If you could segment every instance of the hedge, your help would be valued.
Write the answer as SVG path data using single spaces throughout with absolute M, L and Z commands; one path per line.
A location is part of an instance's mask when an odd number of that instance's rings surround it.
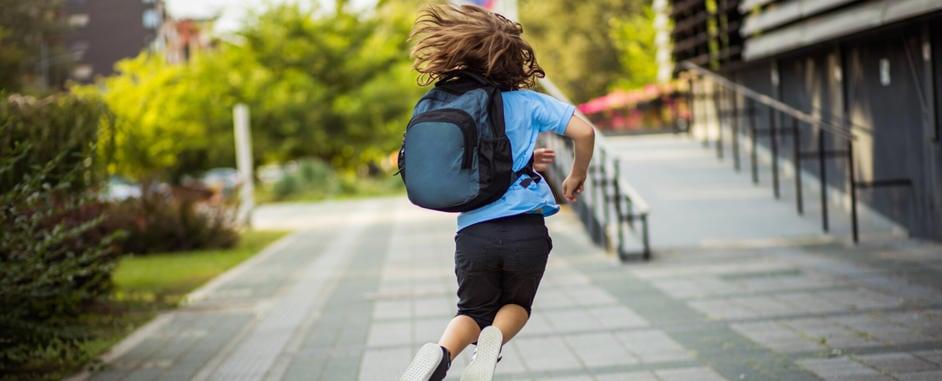
M 15 95 L 0 97 L 0 373 L 14 374 L 28 371 L 29 361 L 42 354 L 59 353 L 66 356 L 86 338 L 86 333 L 65 330 L 86 304 L 108 293 L 111 285 L 110 275 L 117 258 L 115 247 L 120 235 L 102 226 L 105 207 L 96 198 L 103 179 L 102 167 L 95 148 L 107 113 L 99 101 L 63 94 L 39 99 Z

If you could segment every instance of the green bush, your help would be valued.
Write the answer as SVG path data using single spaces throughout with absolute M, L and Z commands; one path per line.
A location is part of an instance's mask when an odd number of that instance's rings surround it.
M 284 200 L 295 194 L 299 193 L 300 187 L 298 179 L 292 174 L 288 174 L 276 181 L 272 187 L 272 192 L 274 200 Z
M 277 201 L 293 199 L 303 195 L 305 199 L 323 199 L 344 191 L 344 185 L 341 179 L 330 165 L 321 160 L 312 158 L 298 161 L 296 169 L 290 171 L 272 185 L 272 198 Z
M 201 203 L 197 197 L 167 194 L 155 191 L 146 192 L 139 198 L 132 198 L 113 204 L 109 209 L 108 218 L 105 224 L 112 229 L 125 231 L 126 237 L 119 248 L 122 253 L 145 254 L 157 252 L 170 252 L 203 249 L 229 248 L 235 245 L 238 239 L 238 234 L 232 223 L 232 214 L 224 206 Z
M 95 146 L 104 112 L 98 101 L 60 94 L 42 99 L 14 96 L 0 98 L 0 373 L 19 374 L 29 371 L 29 360 L 43 354 L 60 352 L 63 363 L 86 338 L 84 332 L 71 332 L 64 328 L 88 302 L 108 293 L 111 283 L 110 275 L 116 261 L 115 248 L 120 236 L 102 225 L 104 207 L 97 199 L 96 192 L 102 177 Z

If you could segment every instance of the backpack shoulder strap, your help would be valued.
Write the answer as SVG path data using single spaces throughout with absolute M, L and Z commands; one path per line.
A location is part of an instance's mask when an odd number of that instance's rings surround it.
M 475 72 L 459 70 L 445 74 L 435 85 L 436 88 L 455 94 L 462 94 L 469 91 L 477 89 L 484 89 L 488 96 L 488 109 L 489 119 L 494 137 L 505 135 L 504 112 L 502 98 L 501 94 L 502 90 L 497 84 L 487 79 L 483 76 Z

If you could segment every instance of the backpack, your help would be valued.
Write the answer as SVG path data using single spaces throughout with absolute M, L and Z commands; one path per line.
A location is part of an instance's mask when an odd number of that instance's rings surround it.
M 540 177 L 532 171 L 533 157 L 521 171 L 514 172 L 511 145 L 505 133 L 503 106 L 500 87 L 475 73 L 460 71 L 448 74 L 417 102 L 412 118 L 406 128 L 398 160 L 399 171 L 410 201 L 419 207 L 446 212 L 464 212 L 476 209 L 499 199 L 520 176 L 527 174 L 525 187 L 532 181 L 539 181 Z

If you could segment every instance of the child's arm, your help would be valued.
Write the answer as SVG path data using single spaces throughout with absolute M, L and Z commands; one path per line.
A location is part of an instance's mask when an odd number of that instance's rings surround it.
M 564 197 L 571 202 L 575 201 L 577 195 L 582 192 L 588 168 L 594 149 L 595 132 L 593 127 L 581 117 L 574 114 L 566 128 L 565 135 L 573 140 L 575 151 L 575 159 L 570 173 L 562 184 Z

